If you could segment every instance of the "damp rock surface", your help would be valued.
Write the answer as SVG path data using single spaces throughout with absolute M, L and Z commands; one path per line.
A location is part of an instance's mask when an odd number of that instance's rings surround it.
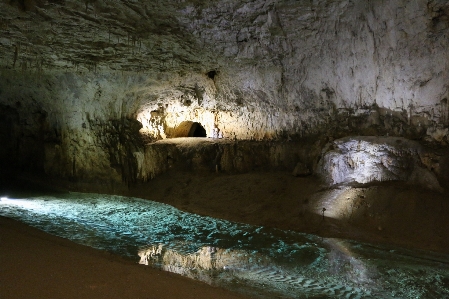
M 448 4 L 444 1 L 377 1 L 357 3 L 353 1 L 240 1 L 236 0 L 216 1 L 77 1 L 1 1 L 0 8 L 0 100 L 2 114 L 21 116 L 1 119 L 1 127 L 13 127 L 11 131 L 0 133 L 6 156 L 12 156 L 21 170 L 96 183 L 114 184 L 133 181 L 136 176 L 136 164 L 144 153 L 134 137 L 126 141 L 119 129 L 105 131 L 105 127 L 125 119 L 135 119 L 141 123 L 140 133 L 147 142 L 173 137 L 181 123 L 188 121 L 201 124 L 209 138 L 216 127 L 221 137 L 236 140 L 296 140 L 307 137 L 323 136 L 337 138 L 353 135 L 391 135 L 421 140 L 426 139 L 441 145 L 447 144 L 449 106 L 447 84 L 449 76 L 447 64 Z
M 347 137 L 336 140 L 326 146 L 323 151 L 323 155 L 318 167 L 318 171 L 329 185 L 356 183 L 366 184 L 372 182 L 395 181 L 407 181 L 413 184 L 420 185 L 431 190 L 442 191 L 436 176 L 432 171 L 435 169 L 435 165 L 426 165 L 424 160 L 426 150 L 417 142 L 397 137 L 381 137 L 370 136 L 366 137 Z
M 306 167 L 314 168 L 316 160 L 320 152 L 316 145 L 305 142 L 272 142 L 236 141 L 227 139 L 205 138 L 172 138 L 145 145 L 145 152 L 139 165 L 138 178 L 143 181 L 148 181 L 166 172 L 187 171 L 193 174 L 210 174 L 225 173 L 229 174 L 244 173 L 255 171 L 291 171 L 299 161 Z M 310 174 L 310 171 L 303 169 L 302 174 Z

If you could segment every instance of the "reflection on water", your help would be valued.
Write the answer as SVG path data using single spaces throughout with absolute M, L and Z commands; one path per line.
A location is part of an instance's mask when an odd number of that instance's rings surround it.
M 369 290 L 359 288 L 347 283 L 326 283 L 313 277 L 319 277 L 312 274 L 310 270 L 303 273 L 297 269 L 286 265 L 280 266 L 274 259 L 259 253 L 243 250 L 232 250 L 206 246 L 193 253 L 179 253 L 183 250 L 167 249 L 160 244 L 139 250 L 140 264 L 151 265 L 167 271 L 176 273 L 211 284 L 215 284 L 219 281 L 222 286 L 236 281 L 254 288 L 258 287 L 274 293 L 282 294 L 287 297 L 301 297 L 300 294 L 309 296 L 314 295 L 325 295 L 346 298 L 371 298 Z M 314 267 L 318 267 L 319 261 L 311 260 Z M 270 298 L 268 293 L 264 297 Z
M 170 206 L 142 199 L 93 194 L 69 193 L 53 195 L 12 196 L 8 199 L 2 198 L 0 202 L 0 215 L 16 219 L 53 234 L 67 238 L 81 244 L 108 251 L 138 260 L 140 264 L 149 265 L 216 285 L 263 298 L 449 298 L 449 258 L 445 256 L 369 245 L 352 241 L 322 238 L 311 235 L 252 226 L 182 212 Z

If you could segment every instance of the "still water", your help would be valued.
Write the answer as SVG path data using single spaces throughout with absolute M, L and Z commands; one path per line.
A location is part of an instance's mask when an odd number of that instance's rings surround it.
M 163 269 L 259 298 L 449 298 L 449 256 L 379 246 L 345 240 L 324 238 L 313 235 L 241 224 L 183 212 L 171 206 L 142 199 L 98 194 L 71 193 L 43 194 L 10 194 L 0 200 L 0 215 L 18 220 L 52 234 L 69 239 L 77 243 L 104 250 L 130 258 L 141 264 Z

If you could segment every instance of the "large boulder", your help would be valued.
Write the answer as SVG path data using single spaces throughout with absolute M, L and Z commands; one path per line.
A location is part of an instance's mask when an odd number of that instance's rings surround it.
M 318 165 L 317 171 L 329 186 L 340 184 L 360 183 L 364 184 L 372 182 L 395 181 L 407 181 L 434 190 L 441 191 L 441 187 L 435 174 L 422 163 L 422 157 L 425 156 L 425 149 L 417 142 L 403 138 L 397 137 L 386 137 L 360 136 L 358 137 L 347 137 L 336 140 L 328 144 L 323 151 L 322 157 Z

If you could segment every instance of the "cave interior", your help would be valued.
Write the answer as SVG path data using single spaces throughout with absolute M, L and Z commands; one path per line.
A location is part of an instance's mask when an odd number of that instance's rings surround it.
M 384 243 L 448 253 L 449 195 L 449 4 L 444 0 L 350 1 L 230 0 L 140 1 L 6 0 L 0 2 L 0 161 L 2 190 L 26 183 L 75 191 L 130 195 L 166 203 L 187 211 L 240 222 L 337 237 Z

